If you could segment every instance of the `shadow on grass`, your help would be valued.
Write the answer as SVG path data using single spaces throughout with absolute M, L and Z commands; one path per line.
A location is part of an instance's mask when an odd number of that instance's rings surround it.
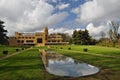
M 35 64 L 31 65 L 23 65 L 11 66 L 7 65 L 9 66 L 4 66 L 0 67 L 1 71 L 0 70 L 1 74 L 3 71 L 3 73 L 7 71 L 7 72 L 10 71 L 21 70 L 25 70 L 30 69 L 31 70 L 36 69 L 40 69 L 40 67 L 43 67 L 43 64 Z
M 22 60 L 21 61 L 25 60 L 23 61 L 34 60 L 35 60 L 41 57 L 35 56 L 24 56 L 20 57 L 22 56 L 16 56 L 18 57 L 14 57 L 7 59 L 9 60 L 18 61 Z

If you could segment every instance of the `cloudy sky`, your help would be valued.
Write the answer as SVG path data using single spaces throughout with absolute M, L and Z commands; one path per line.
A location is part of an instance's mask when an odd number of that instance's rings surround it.
M 8 31 L 8 35 L 10 36 L 14 35 L 15 30 L 16 31 L 21 32 L 30 32 L 41 31 L 46 25 L 49 29 L 50 34 L 51 33 L 56 32 L 61 32 L 65 33 L 72 34 L 73 30 L 85 29 L 89 30 L 90 35 L 94 37 L 95 38 L 99 38 L 100 36 L 100 32 L 103 31 L 104 31 L 106 34 L 109 29 L 108 22 L 109 24 L 110 20 L 119 20 L 120 18 L 120 0 L 0 0 L 0 20 L 4 21 L 5 23 L 5 29 L 9 30 Z

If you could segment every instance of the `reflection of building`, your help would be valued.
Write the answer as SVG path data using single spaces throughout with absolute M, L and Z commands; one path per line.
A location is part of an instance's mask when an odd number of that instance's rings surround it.
M 62 42 L 63 39 L 61 35 L 48 35 L 48 30 L 47 26 L 44 30 L 44 32 L 29 33 L 23 33 L 15 32 L 15 33 L 14 37 L 10 37 L 9 40 L 9 44 L 10 46 L 14 46 L 21 45 L 19 46 L 26 45 L 33 45 L 40 46 L 49 45 L 53 45 L 57 44 L 55 45 L 60 44 L 58 45 L 63 44 L 67 44 L 67 42 Z
M 50 63 L 51 65 L 50 61 L 52 61 L 52 63 L 56 62 L 57 61 L 62 62 L 60 61 L 64 61 L 64 62 L 68 60 L 68 58 L 67 57 L 60 54 L 58 54 L 48 51 L 42 50 L 40 51 L 41 53 L 42 60 L 45 66 L 48 67 L 49 65 Z

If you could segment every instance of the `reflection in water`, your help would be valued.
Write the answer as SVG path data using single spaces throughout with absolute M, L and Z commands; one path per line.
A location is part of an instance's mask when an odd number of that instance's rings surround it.
M 45 68 L 49 73 L 60 76 L 65 76 L 74 77 L 85 76 L 97 73 L 98 71 L 99 73 L 99 69 L 98 68 L 88 64 L 78 61 L 75 60 L 69 57 L 64 56 L 60 54 L 56 54 L 52 52 L 48 51 L 44 51 L 44 49 L 41 54 L 41 55 Z

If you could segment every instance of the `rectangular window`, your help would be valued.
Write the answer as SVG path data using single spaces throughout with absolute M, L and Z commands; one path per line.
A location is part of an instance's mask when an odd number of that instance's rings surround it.
M 33 42 L 33 40 L 26 40 L 26 42 Z
M 42 43 L 42 38 L 38 38 L 37 41 L 37 43 Z

